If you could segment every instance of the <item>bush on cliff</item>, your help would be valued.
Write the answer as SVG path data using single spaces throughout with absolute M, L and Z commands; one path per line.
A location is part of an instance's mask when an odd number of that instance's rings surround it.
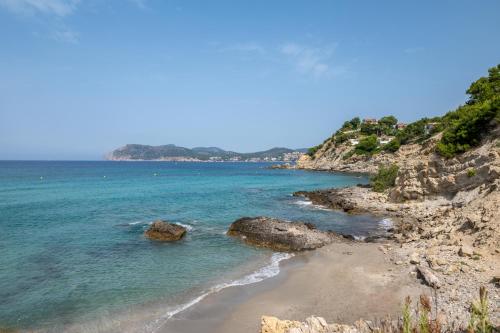
M 307 155 L 308 155 L 313 158 L 314 158 L 315 153 L 323 147 L 323 144 L 322 144 L 315 146 L 308 149 Z
M 385 151 L 394 152 L 395 152 L 399 149 L 401 145 L 400 142 L 398 138 L 395 138 L 385 145 L 384 145 L 382 149 Z
M 372 188 L 375 192 L 382 192 L 389 188 L 394 186 L 397 175 L 399 169 L 397 165 L 394 164 L 389 166 L 380 166 L 377 174 L 370 179 L 370 183 Z
M 355 147 L 355 153 L 359 155 L 370 155 L 377 151 L 378 144 L 378 140 L 377 136 L 373 134 L 365 137 L 361 139 L 357 145 Z

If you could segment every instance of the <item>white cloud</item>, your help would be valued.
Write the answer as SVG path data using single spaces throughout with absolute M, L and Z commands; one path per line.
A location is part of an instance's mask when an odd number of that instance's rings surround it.
M 76 8 L 80 0 L 0 0 L 0 6 L 2 6 L 13 12 L 20 14 L 37 14 L 37 13 L 54 15 L 62 17 L 66 16 L 72 13 Z
M 281 46 L 279 49 L 281 53 L 288 57 L 299 72 L 317 78 L 333 75 L 336 70 L 333 69 L 330 63 L 335 47 L 335 45 L 324 47 L 310 47 L 294 43 L 288 43 Z

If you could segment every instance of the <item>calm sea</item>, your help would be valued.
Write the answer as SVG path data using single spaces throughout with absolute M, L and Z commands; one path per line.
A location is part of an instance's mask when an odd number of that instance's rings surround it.
M 263 215 L 315 223 L 318 227 L 361 236 L 379 230 L 379 223 L 370 217 L 348 215 L 315 207 L 303 199 L 291 197 L 293 191 L 343 186 L 366 182 L 367 178 L 344 175 L 290 170 L 266 170 L 267 164 L 253 163 L 103 162 L 6 162 L 0 162 L 0 327 L 33 328 L 49 331 L 59 331 L 88 322 L 102 322 L 102 318 L 117 313 L 130 313 L 149 304 L 155 304 L 157 320 L 165 320 L 206 293 L 233 284 L 253 283 L 278 273 L 278 261 L 286 257 L 266 250 L 252 248 L 224 235 L 230 223 L 243 216 Z M 144 238 L 143 233 L 150 223 L 157 219 L 164 219 L 186 225 L 189 231 L 186 238 L 176 243 L 157 243 Z

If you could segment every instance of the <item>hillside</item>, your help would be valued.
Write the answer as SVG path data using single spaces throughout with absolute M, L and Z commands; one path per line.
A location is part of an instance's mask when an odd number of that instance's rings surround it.
M 465 104 L 441 117 L 425 118 L 409 124 L 399 123 L 395 116 L 387 116 L 380 119 L 366 119 L 362 121 L 357 117 L 345 122 L 342 127 L 320 145 L 310 148 L 308 154 L 301 157 L 297 164 L 297 168 L 320 170 L 376 173 L 379 166 L 401 162 L 406 159 L 418 158 L 424 149 L 426 155 L 432 155 L 434 159 L 451 160 L 466 152 L 481 146 L 486 138 L 498 137 L 496 129 L 500 120 L 500 65 L 490 69 L 488 77 L 483 77 L 471 84 L 467 92 L 470 96 Z
M 264 161 L 294 161 L 299 158 L 304 150 L 300 149 L 296 150 L 285 148 L 273 148 L 265 151 L 250 153 L 239 153 L 231 151 L 227 151 L 216 147 L 196 147 L 191 149 L 170 144 L 168 145 L 154 146 L 135 144 L 128 144 L 123 147 L 119 148 L 108 154 L 107 159 L 117 161 L 151 160 L 168 161 L 211 161 L 215 162 L 220 161 L 249 161 L 253 162 Z

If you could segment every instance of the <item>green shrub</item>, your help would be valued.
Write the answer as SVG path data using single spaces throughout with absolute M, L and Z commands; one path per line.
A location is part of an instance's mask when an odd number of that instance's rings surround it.
M 500 115 L 500 97 L 492 101 L 487 101 L 480 104 L 469 104 L 459 107 L 456 111 L 448 113 L 444 118 L 448 126 L 444 131 L 441 139 L 437 146 L 437 152 L 441 155 L 449 158 L 466 151 L 475 146 L 479 145 L 482 137 L 485 134 L 494 126 L 492 123 Z
M 480 286 L 480 297 L 479 302 L 475 302 L 471 304 L 470 311 L 470 316 L 471 314 L 468 330 L 468 332 L 477 333 L 492 333 L 493 328 L 489 320 L 488 312 L 488 308 L 487 291 L 484 286 Z
M 321 144 L 310 148 L 309 149 L 307 153 L 310 157 L 314 158 L 315 153 L 322 148 L 323 144 Z
M 349 151 L 342 156 L 343 161 L 344 160 L 347 160 L 348 159 L 354 155 L 355 151 L 354 149 L 353 149 Z
M 400 147 L 401 146 L 400 141 L 396 138 L 395 138 L 388 143 L 382 147 L 382 150 L 392 152 L 396 152 Z
M 476 175 L 476 170 L 474 169 L 469 169 L 467 172 L 467 176 L 470 177 L 472 177 Z
M 365 137 L 361 139 L 357 145 L 355 147 L 355 153 L 359 155 L 370 155 L 374 153 L 378 147 L 378 140 L 377 136 L 373 134 Z
M 391 165 L 389 166 L 380 166 L 376 175 L 372 177 L 370 181 L 372 188 L 375 192 L 382 192 L 391 187 L 395 186 L 395 181 L 397 177 L 398 171 L 399 169 L 397 165 Z

